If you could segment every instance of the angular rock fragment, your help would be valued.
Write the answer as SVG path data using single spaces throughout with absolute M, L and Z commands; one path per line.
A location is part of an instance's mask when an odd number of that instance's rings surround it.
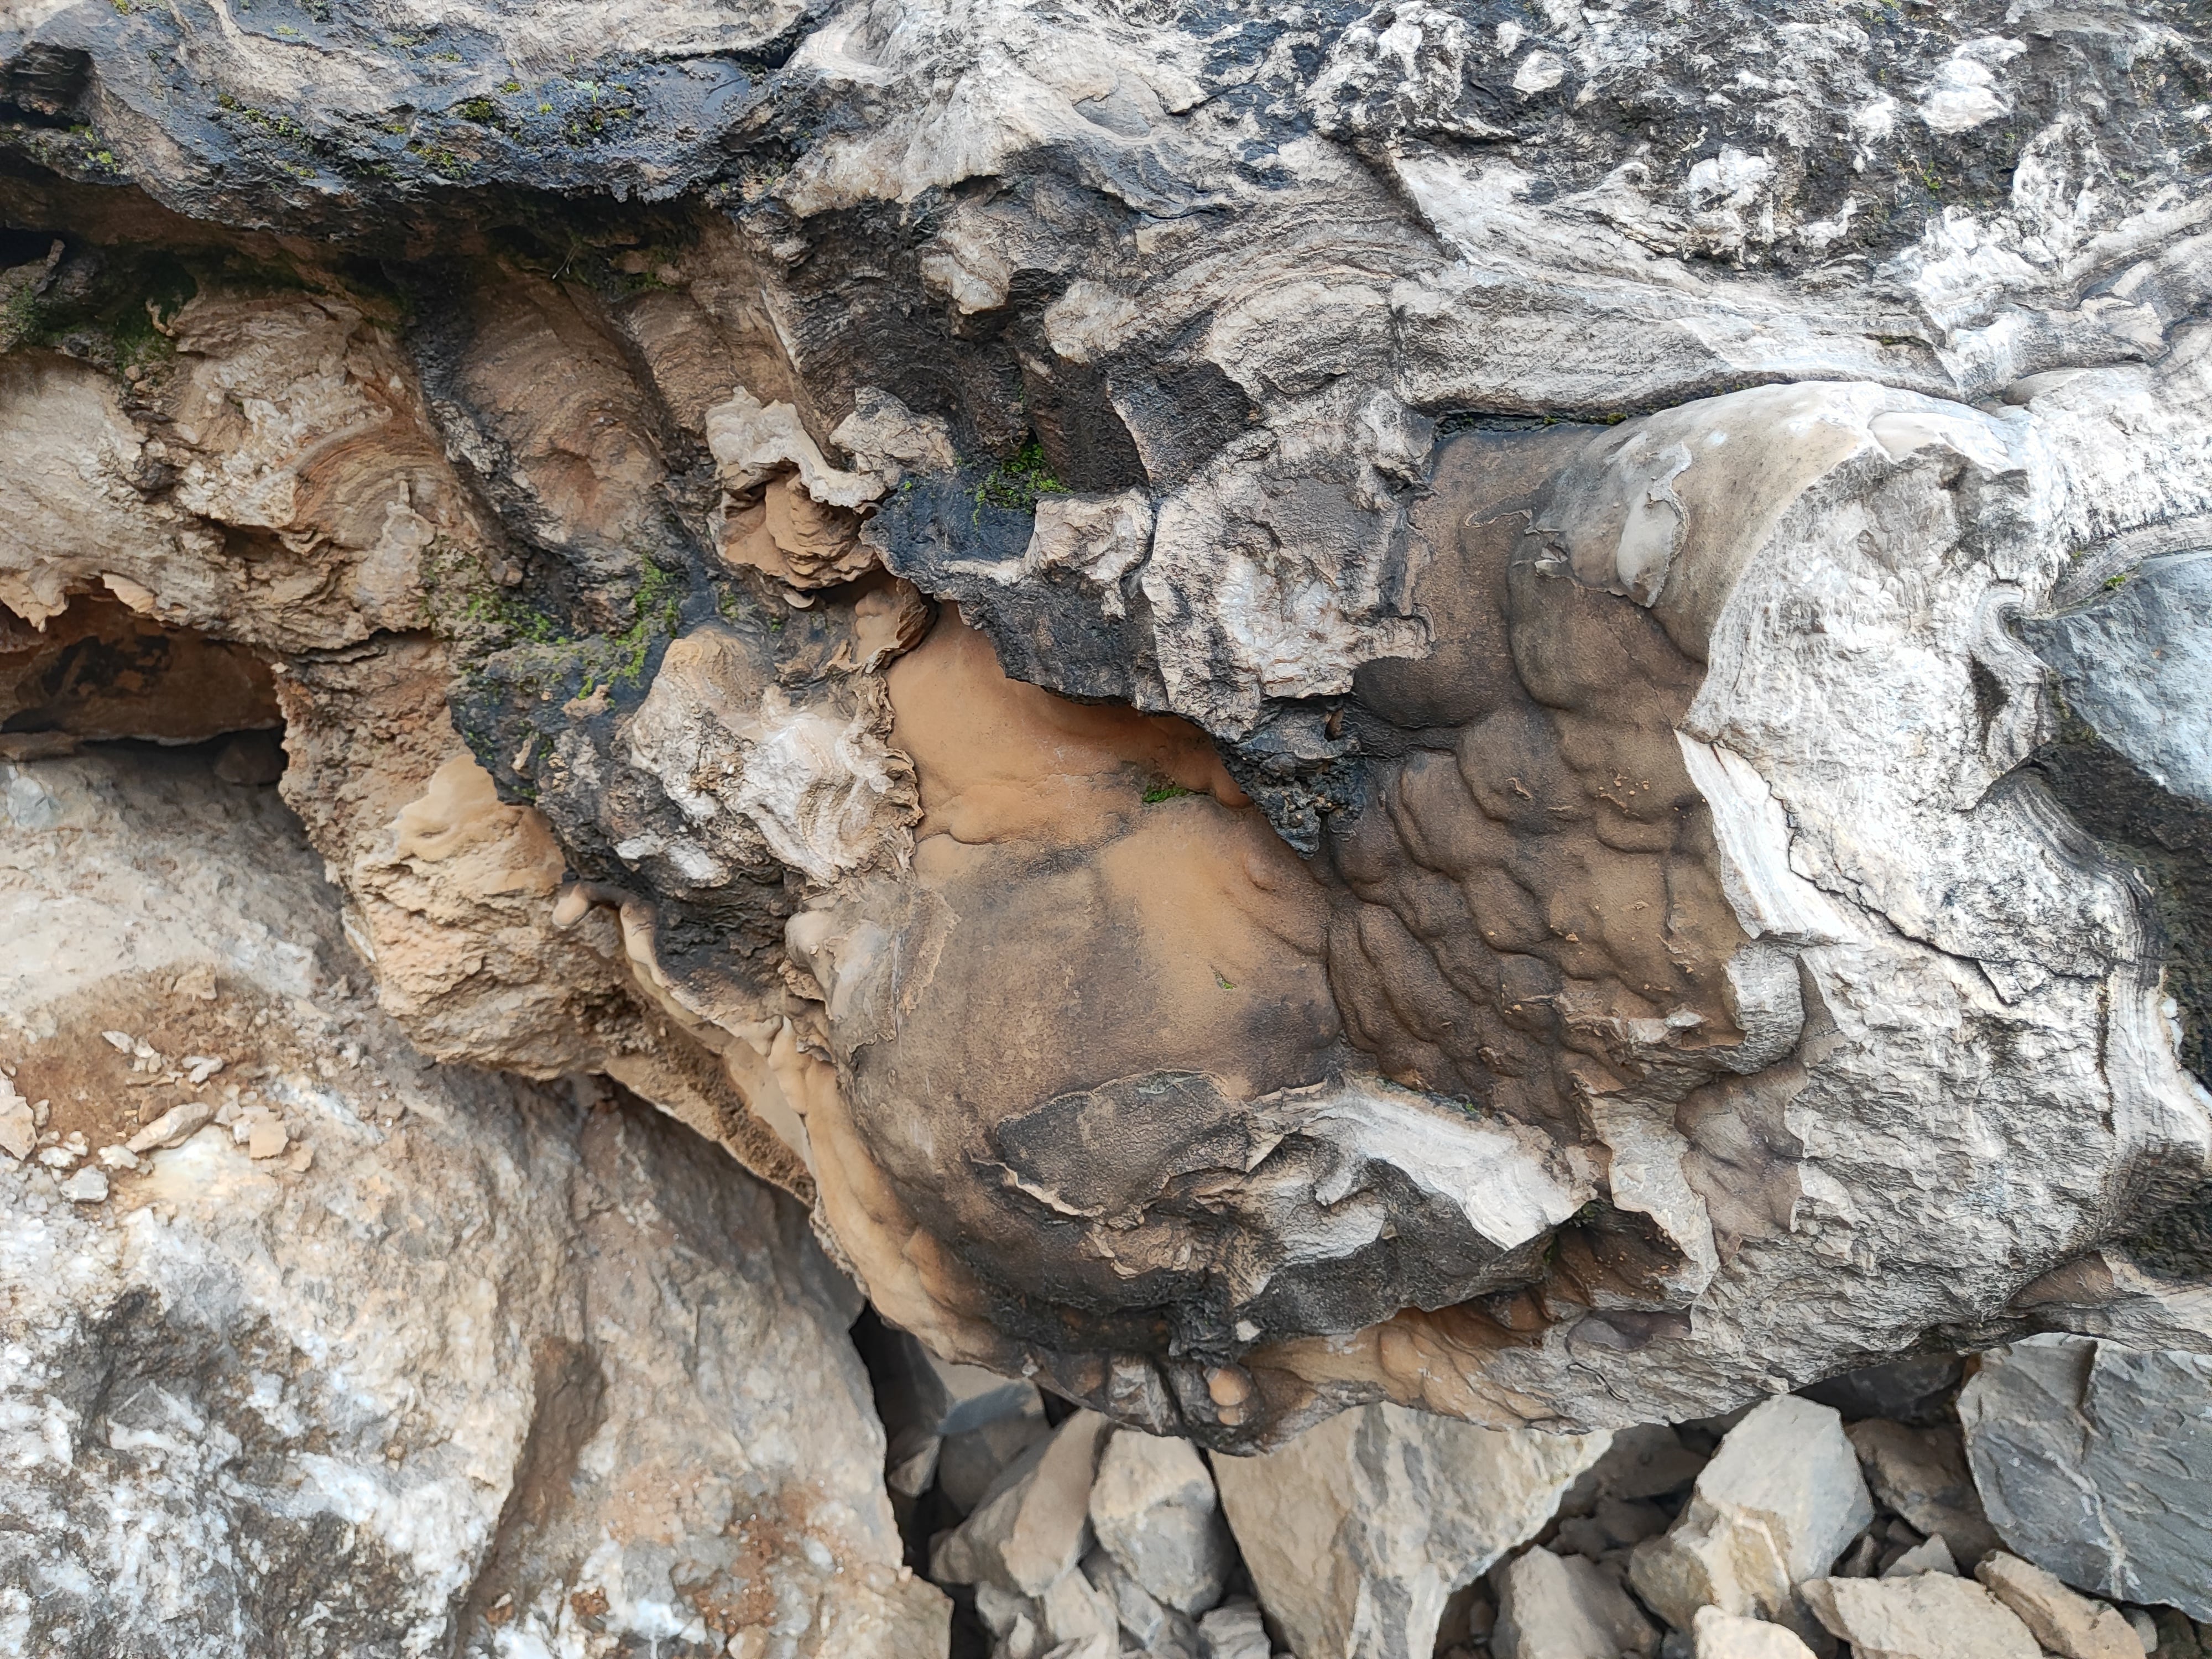
M 1865 1659 L 2041 1659 L 2042 1650 L 2020 1618 L 1974 1581 L 1939 1574 L 1927 1574 L 1896 1580 L 1814 1578 L 1803 1586 L 1804 1600 L 1831 1633 L 1850 1643 L 1853 1653 Z
M 1793 1630 L 1768 1622 L 1723 1613 L 1717 1607 L 1700 1607 L 1694 1621 L 1695 1659 L 1814 1659 L 1812 1651 Z
M 1603 1452 L 1610 1437 L 1485 1430 L 1385 1404 L 1345 1413 L 1271 1453 L 1212 1461 L 1222 1504 L 1259 1595 L 1301 1659 L 1428 1659 L 1449 1595 L 1546 1524 L 1566 1486 Z
M 1188 1659 L 1196 1652 L 1197 1625 L 1191 1617 L 1158 1601 L 1103 1549 L 1094 1549 L 1082 1562 L 1082 1572 L 1113 1606 L 1121 1630 L 1149 1655 L 1160 1659 Z
M 1271 1647 L 1259 1607 L 1249 1597 L 1234 1598 L 1198 1620 L 1198 1644 L 1200 1659 L 1270 1659 Z
M 1656 1651 L 1660 1633 L 1620 1584 L 1588 1560 L 1577 1556 L 1561 1557 L 1537 1546 L 1515 1559 L 1498 1572 L 1498 1605 L 1492 1644 L 1498 1659 L 1620 1659 L 1626 1655 L 1650 1656 Z
M 1960 1396 L 1959 1412 L 1974 1479 L 1993 1526 L 2011 1550 L 2079 1590 L 2134 1603 L 2175 1606 L 2200 1620 L 2212 1616 L 2212 1358 L 2185 1352 L 2139 1352 L 2094 1338 L 2038 1336 L 1988 1353 Z
M 1075 1568 L 1091 1541 L 1088 1510 L 1101 1440 L 1109 1428 L 1103 1417 L 1079 1411 L 1009 1468 L 965 1522 L 936 1546 L 932 1564 L 932 1577 L 946 1583 L 993 1583 L 1003 1590 L 1030 1597 L 1042 1596 Z
M 1700 1607 L 1805 1628 L 1795 1587 L 1825 1572 L 1873 1518 L 1873 1508 L 1854 1453 L 1834 1410 L 1795 1395 L 1779 1395 L 1756 1407 L 1730 1431 L 1697 1480 L 1690 1503 L 1667 1535 L 1639 1546 L 1632 1556 L 1631 1577 L 1640 1596 L 1675 1628 L 1688 1631 Z
M 21 1097 L 10 1080 L 0 1077 L 0 1152 L 19 1162 L 27 1158 L 36 1147 L 37 1130 L 31 1103 Z
M 1915 1576 L 1928 1572 L 1938 1572 L 1952 1576 L 1960 1576 L 1960 1568 L 1946 1539 L 1939 1533 L 1906 1549 L 1881 1570 L 1878 1576 L 1885 1579 Z
M 137 1155 L 179 1146 L 216 1117 L 216 1108 L 211 1101 L 186 1101 L 167 1109 L 125 1142 L 126 1150 Z
M 1187 1614 L 1201 1613 L 1219 1600 L 1235 1553 L 1211 1474 L 1190 1443 L 1125 1430 L 1115 1432 L 1105 1448 L 1090 1496 L 1089 1517 L 1098 1542 L 1152 1598 Z
M 1975 1577 L 2026 1625 L 2032 1634 L 2045 1649 L 2063 1659 L 2136 1659 L 2143 1647 L 2128 1620 L 2118 1609 L 2077 1595 L 2045 1571 L 2002 1551 L 1990 1554 L 1975 1570 Z

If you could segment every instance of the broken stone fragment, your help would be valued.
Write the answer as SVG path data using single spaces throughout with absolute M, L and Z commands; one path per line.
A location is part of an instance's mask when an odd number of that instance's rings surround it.
M 1200 1659 L 1269 1659 L 1271 1647 L 1259 1606 L 1249 1597 L 1235 1597 L 1210 1612 L 1198 1621 L 1198 1645 Z
M 0 1152 L 20 1163 L 30 1156 L 36 1146 L 38 1130 L 31 1104 L 21 1097 L 10 1079 L 0 1075 Z
M 1778 1395 L 1756 1407 L 1729 1431 L 1696 1481 L 1690 1503 L 1668 1534 L 1637 1547 L 1631 1559 L 1631 1578 L 1644 1601 L 1676 1629 L 1688 1631 L 1700 1606 L 1808 1630 L 1795 1586 L 1826 1571 L 1873 1518 L 1873 1508 L 1854 1452 L 1834 1409 L 1794 1395 Z
M 1196 1653 L 1197 1627 L 1194 1619 L 1158 1601 L 1103 1548 L 1094 1548 L 1085 1559 L 1080 1570 L 1114 1606 L 1121 1627 L 1155 1659 L 1187 1659 Z
M 177 1146 L 216 1117 L 216 1107 L 211 1103 L 194 1099 L 173 1106 L 140 1130 L 125 1143 L 127 1150 L 136 1155 Z
M 1815 1659 L 1812 1651 L 1796 1632 L 1783 1626 L 1723 1613 L 1715 1607 L 1700 1607 L 1694 1621 L 1695 1659 Z
M 1974 1571 L 1977 1579 L 2020 1618 L 2043 1648 L 2066 1659 L 2137 1659 L 2143 1650 L 2136 1632 L 2118 1609 L 2075 1594 L 2051 1574 L 2009 1553 L 1996 1551 L 1984 1559 Z
M 289 1144 L 289 1135 L 283 1123 L 270 1117 L 263 1116 L 251 1121 L 246 1139 L 249 1157 L 257 1162 L 283 1155 Z
M 109 1195 L 109 1184 L 106 1176 L 96 1168 L 88 1167 L 76 1172 L 60 1183 L 59 1191 L 64 1198 L 79 1204 L 95 1204 L 104 1202 Z
M 1629 1654 L 1649 1656 L 1657 1651 L 1660 1633 L 1618 1583 L 1590 1561 L 1580 1556 L 1560 1556 L 1537 1546 L 1513 1560 L 1498 1572 L 1498 1607 L 1491 1645 L 1498 1659 L 1619 1659 Z
M 1024 1596 L 1041 1597 L 1076 1565 L 1091 1541 L 1087 1512 L 1100 1439 L 1109 1427 L 1105 1419 L 1094 1413 L 1079 1412 L 1065 1421 L 1049 1439 L 1031 1449 L 1006 1470 L 971 1516 L 936 1547 L 930 1575 L 940 1583 L 989 1583 Z
M 1152 1598 L 1186 1614 L 1200 1613 L 1218 1601 L 1235 1555 L 1213 1481 L 1204 1461 L 1188 1442 L 1125 1429 L 1115 1432 L 1105 1449 L 1091 1494 L 1089 1514 L 1098 1542 Z
M 2212 1358 L 2190 1352 L 2134 1350 L 2098 1339 L 2052 1334 L 1990 1351 L 1960 1395 L 1958 1409 L 1974 1480 L 1995 1529 L 2011 1550 L 2078 1590 L 2142 1605 L 2177 1607 L 2199 1620 L 2212 1619 Z
M 125 1146 L 114 1145 L 100 1148 L 96 1155 L 102 1168 L 114 1170 L 137 1170 L 140 1165 L 139 1158 Z
M 1932 1572 L 1897 1580 L 1829 1578 L 1810 1580 L 1803 1588 L 1804 1599 L 1828 1632 L 1850 1643 L 1857 1659 L 2042 1659 L 2042 1650 L 2023 1621 L 1976 1582 Z
M 1960 1576 L 1960 1569 L 1945 1538 L 1938 1533 L 1905 1550 L 1880 1572 L 1879 1577 L 1885 1579 L 1911 1577 L 1927 1572 L 1939 1572 L 1951 1576 Z
M 1428 1659 L 1450 1593 L 1545 1527 L 1568 1485 L 1605 1451 L 1611 1437 L 1487 1429 L 1380 1403 L 1341 1413 L 1269 1453 L 1212 1460 L 1223 1507 L 1261 1600 L 1299 1655 L 1358 1655 L 1363 1659 Z
M 973 1511 L 1001 1474 L 1024 1452 L 1053 1433 L 1040 1404 L 1036 1411 L 1024 1410 L 999 1417 L 977 1427 L 947 1435 L 942 1439 L 936 1462 L 937 1487 L 963 1516 Z
M 1942 1534 L 1960 1560 L 1970 1567 L 1998 1544 L 1968 1471 L 1960 1432 L 1947 1423 L 1917 1429 L 1879 1418 L 1853 1423 L 1845 1430 L 1875 1499 L 1924 1534 Z

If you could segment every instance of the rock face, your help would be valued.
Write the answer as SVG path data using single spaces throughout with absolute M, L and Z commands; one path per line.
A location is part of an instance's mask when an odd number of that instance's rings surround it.
M 883 1446 L 858 1359 L 842 1337 L 856 1304 L 791 1203 L 665 1117 L 599 1085 L 544 1087 L 423 1061 L 364 994 L 334 891 L 274 793 L 218 781 L 203 754 L 88 756 L 0 767 L 0 909 L 12 947 L 0 967 L 0 1041 L 46 1152 L 0 1156 L 0 1256 L 7 1264 L 0 1386 L 1 1647 L 27 1653 L 240 1654 L 612 1653 L 913 1656 L 945 1648 L 945 1598 L 907 1572 L 877 1472 Z
M 2212 1617 L 2212 1364 L 2196 1354 L 2133 1351 L 2096 1340 L 2044 1336 L 1990 1353 L 1960 1397 L 1967 1449 L 1990 1521 L 2010 1548 L 2074 1587 L 2112 1599 L 2179 1607 L 2200 1620 Z
M 1853 8 L 1813 0 L 1054 9 L 1000 0 L 257 9 L 33 0 L 0 15 L 0 739 L 11 751 L 284 728 L 286 792 L 331 872 L 380 1004 L 430 1056 L 537 1079 L 611 1077 L 802 1200 L 884 1317 L 946 1358 L 1031 1378 L 1117 1422 L 1245 1452 L 1370 1402 L 1571 1432 L 1699 1418 L 1903 1352 L 2072 1330 L 2203 1353 L 2212 1127 L 2204 577 L 2212 529 L 2211 41 L 2201 9 L 2154 1 Z

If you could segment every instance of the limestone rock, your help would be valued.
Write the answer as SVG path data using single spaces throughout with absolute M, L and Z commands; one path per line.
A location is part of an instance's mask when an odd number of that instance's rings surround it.
M 1969 1568 L 1997 1545 L 1972 1478 L 1959 1432 L 1947 1424 L 1916 1429 L 1878 1417 L 1851 1424 L 1846 1431 L 1875 1500 L 1924 1534 L 1940 1534 Z
M 1271 1647 L 1259 1608 L 1249 1598 L 1237 1597 L 1206 1614 L 1197 1622 L 1200 1659 L 1269 1659 Z
M 1160 1438 L 1123 1429 L 1109 1440 L 1090 1493 L 1089 1516 L 1097 1540 L 1153 1599 L 1187 1614 L 1201 1613 L 1219 1600 L 1235 1554 L 1212 1476 L 1199 1453 L 1185 1440 Z
M 1990 1352 L 1960 1397 L 1960 1414 L 1975 1480 L 1996 1529 L 2013 1551 L 2076 1589 L 2120 1601 L 2178 1607 L 2197 1618 L 2212 1614 L 2212 1440 L 2206 1425 L 2212 1401 L 2212 1360 L 2191 1353 L 2141 1352 L 2092 1339 L 2044 1335 Z
M 1833 1410 L 1794 1395 L 1780 1395 L 1755 1407 L 1732 1429 L 1697 1480 L 1690 1502 L 1667 1535 L 1638 1547 L 1632 1559 L 1632 1579 L 1644 1600 L 1678 1630 L 1689 1630 L 1700 1607 L 1802 1627 L 1796 1587 L 1826 1572 L 1874 1515 L 1852 1448 Z
M 1940 1574 L 1927 1574 L 1896 1580 L 1828 1578 L 1808 1581 L 1804 1598 L 1829 1632 L 1851 1644 L 1853 1652 L 1868 1659 L 2039 1659 L 2042 1650 L 2021 1620 L 1975 1582 Z
M 1660 1633 L 1618 1583 L 1581 1556 L 1560 1557 L 1538 1546 L 1515 1559 L 1498 1572 L 1498 1612 L 1491 1644 L 1498 1659 L 1619 1659 L 1628 1653 L 1648 1656 L 1656 1651 Z
M 283 789 L 346 891 L 348 933 L 382 1005 L 430 1054 L 535 1079 L 614 1077 L 802 1200 L 887 1318 L 949 1359 L 1025 1376 L 1127 1425 L 1243 1452 L 1378 1401 L 1485 1424 L 1577 1431 L 1709 1417 L 1936 1340 L 1971 1347 L 2062 1328 L 2212 1352 L 2192 1226 L 2212 1165 L 2202 699 L 2212 205 L 2194 135 L 2212 47 L 2201 9 L 2151 0 L 1851 9 L 1817 0 L 1206 9 L 991 0 L 679 0 L 256 11 L 34 0 L 0 28 L 0 746 L 16 757 L 100 732 L 191 739 L 284 723 Z
M 0 892 L 14 946 L 0 966 L 0 1017 L 17 1080 L 52 1098 L 56 1130 L 106 1142 L 142 1117 L 190 1124 L 163 1103 L 193 1084 L 160 1056 L 222 1054 L 246 1091 L 304 1127 L 321 1155 L 307 1168 L 252 1160 L 220 1125 L 154 1137 L 139 1164 L 110 1170 L 107 1203 L 85 1206 L 39 1165 L 0 1167 L 0 1253 L 22 1266 L 5 1314 L 3 1507 L 21 1525 L 0 1537 L 0 1621 L 27 1650 L 215 1659 L 248 1648 L 333 1654 L 489 1650 L 495 1639 L 573 1659 L 618 1644 L 738 1643 L 744 1652 L 906 1657 L 945 1650 L 948 1610 L 939 1592 L 907 1575 L 878 1474 L 882 1444 L 858 1358 L 843 1337 L 855 1300 L 811 1240 L 803 1213 L 699 1138 L 640 1103 L 590 1086 L 549 1088 L 422 1061 L 363 991 L 322 866 L 276 798 L 216 781 L 203 755 L 89 753 L 5 769 Z M 100 1036 L 128 1024 L 125 1053 Z
M 1485 1430 L 1381 1404 L 1346 1413 L 1309 1431 L 1279 1450 L 1247 1458 L 1216 1457 L 1213 1465 L 1222 1504 L 1258 1594 L 1301 1659 L 1427 1659 L 1449 1595 L 1545 1525 L 1566 1486 L 1605 1450 L 1608 1437 Z
M 1999 1551 L 1987 1557 L 1976 1569 L 1975 1577 L 2021 1619 L 2044 1649 L 2065 1659 L 2135 1659 L 2144 1649 L 2132 1627 L 2118 1610 L 2075 1594 L 2050 1574 L 2015 1557 Z
M 1695 1659 L 1813 1659 L 1812 1651 L 1796 1632 L 1783 1626 L 1723 1613 L 1715 1607 L 1700 1607 L 1694 1620 Z
M 938 1546 L 932 1565 L 933 1577 L 945 1583 L 993 1583 L 1003 1590 L 1033 1597 L 1042 1596 L 1074 1569 L 1091 1541 L 1088 1506 L 1106 1420 L 1094 1413 L 1079 1411 L 1011 1466 L 983 1498 L 974 1513 Z
M 1914 1576 L 1927 1572 L 1939 1572 L 1951 1576 L 1960 1576 L 1958 1563 L 1945 1538 L 1939 1533 L 1906 1549 L 1882 1569 L 1879 1576 L 1884 1579 Z

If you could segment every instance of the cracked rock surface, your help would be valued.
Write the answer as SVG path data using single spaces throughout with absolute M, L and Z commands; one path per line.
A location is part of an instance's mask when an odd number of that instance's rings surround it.
M 637 1100 L 592 1086 L 545 1086 L 423 1060 L 361 989 L 331 888 L 274 793 L 220 781 L 207 754 L 106 753 L 0 766 L 0 907 L 13 947 L 0 973 L 0 1025 L 15 1060 L 8 1091 L 48 1151 L 0 1159 L 5 1337 L 0 1364 L 0 1650 L 12 1654 L 320 1655 L 705 1653 L 749 1631 L 754 1655 L 906 1656 L 944 1649 L 945 1598 L 907 1571 L 878 1471 L 884 1445 L 860 1361 L 842 1336 L 858 1298 L 812 1242 L 800 1208 Z
M 949 1359 L 1022 1376 L 1124 1426 L 1251 1453 L 1353 1407 L 1579 1433 L 1705 1417 L 1891 1356 L 2063 1333 L 2203 1354 L 2212 1146 L 2207 707 L 2190 678 L 2212 656 L 2212 42 L 2202 7 L 2152 0 L 1853 7 L 1818 0 L 1032 8 L 1011 0 L 228 6 L 18 0 L 0 26 L 0 740 L 19 758 L 125 737 L 176 743 L 283 732 L 283 790 L 343 896 L 337 923 L 382 1011 L 430 1058 L 530 1079 L 613 1079 L 794 1197 L 883 1316 Z

